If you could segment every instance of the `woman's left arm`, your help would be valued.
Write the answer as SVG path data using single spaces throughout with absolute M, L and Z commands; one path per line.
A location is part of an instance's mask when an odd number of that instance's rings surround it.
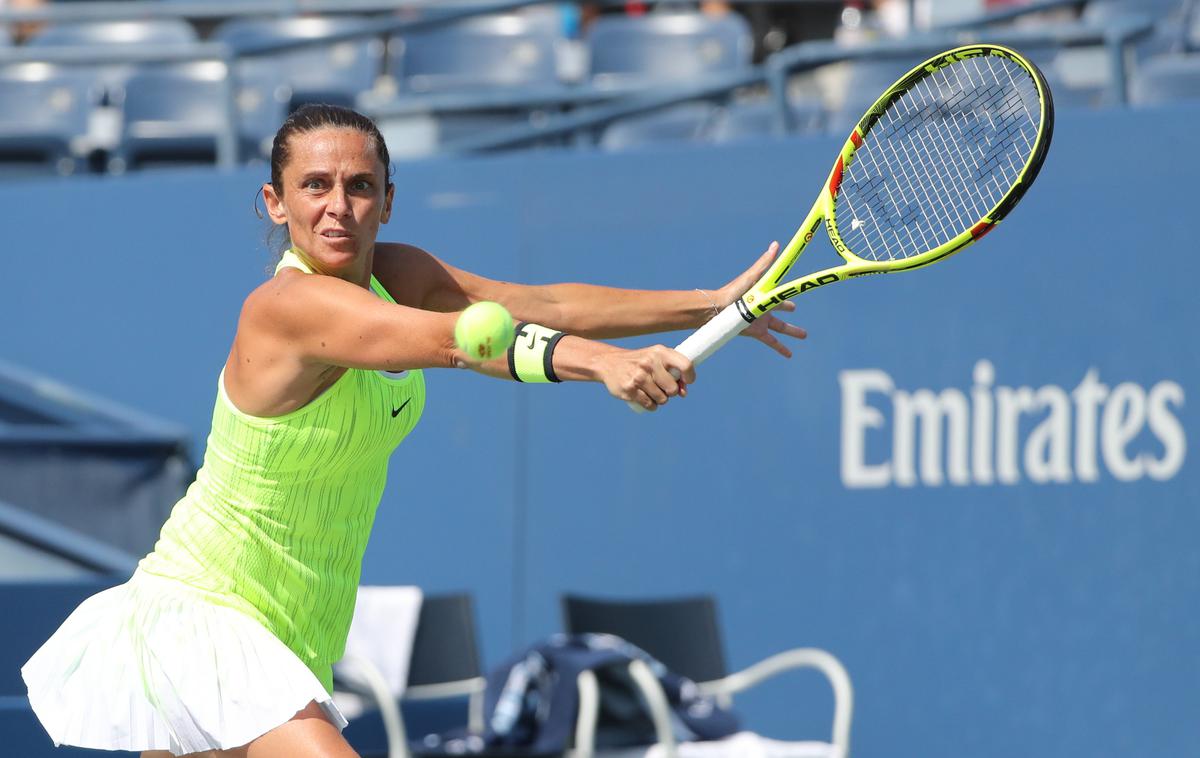
M 517 321 L 529 321 L 590 339 L 608 339 L 698 328 L 748 290 L 774 259 L 778 246 L 774 243 L 752 267 L 721 288 L 710 290 L 632 290 L 577 283 L 527 285 L 489 279 L 457 268 L 414 246 L 388 243 L 377 244 L 375 273 L 395 297 L 404 291 L 414 307 L 443 312 L 461 310 L 472 303 L 485 300 L 499 302 L 507 308 Z M 806 338 L 806 331 L 767 313 L 744 332 L 789 358 L 791 352 L 770 331 L 799 339 Z M 794 305 L 787 301 L 780 310 L 794 310 Z

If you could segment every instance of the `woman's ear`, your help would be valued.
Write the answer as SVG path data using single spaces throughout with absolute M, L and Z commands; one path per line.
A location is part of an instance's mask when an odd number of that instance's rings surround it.
M 393 182 L 388 182 L 385 192 L 385 200 L 380 220 L 382 224 L 387 224 L 390 219 L 395 186 Z
M 286 209 L 280 197 L 276 194 L 275 189 L 271 183 L 263 184 L 262 193 L 267 212 L 272 221 L 277 224 L 287 224 L 287 216 Z

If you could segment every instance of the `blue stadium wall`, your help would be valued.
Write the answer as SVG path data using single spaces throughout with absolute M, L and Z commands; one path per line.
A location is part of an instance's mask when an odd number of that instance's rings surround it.
M 715 592 L 732 667 L 793 646 L 822 646 L 843 659 L 856 684 L 855 755 L 941 757 L 1195 755 L 1200 704 L 1200 562 L 1195 453 L 1198 425 L 1196 188 L 1200 159 L 1190 149 L 1199 110 L 1174 110 L 1061 115 L 1053 149 L 1035 188 L 995 234 L 954 260 L 913 275 L 875 278 L 804 295 L 794 319 L 812 334 L 790 363 L 743 339 L 704 366 L 690 398 L 652 416 L 634 416 L 597 386 L 516 386 L 453 370 L 431 372 L 426 419 L 396 455 L 366 561 L 365 581 L 475 591 L 488 662 L 559 628 L 558 597 L 564 590 L 617 596 Z M 265 229 L 250 209 L 264 166 L 226 174 L 196 171 L 4 185 L 0 191 L 6 219 L 0 351 L 6 359 L 189 426 L 198 456 L 241 299 L 266 275 Z M 385 237 L 414 242 L 483 275 L 532 282 L 575 280 L 643 288 L 719 287 L 773 240 L 788 238 L 827 172 L 836 141 L 808 138 L 714 148 L 683 146 L 616 155 L 543 153 L 405 164 L 398 169 L 396 213 Z M 748 724 L 776 737 L 825 735 L 831 698 L 815 674 L 794 674 L 740 700 Z M 833 259 L 828 246 L 809 251 L 807 267 Z

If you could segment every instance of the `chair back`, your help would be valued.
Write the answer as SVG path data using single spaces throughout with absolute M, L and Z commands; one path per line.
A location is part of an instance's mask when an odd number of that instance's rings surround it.
M 299 100 L 309 102 L 318 100 L 352 105 L 359 93 L 370 90 L 380 72 L 383 56 L 383 41 L 370 36 L 326 44 L 318 44 L 272 54 L 245 58 L 239 63 L 239 72 L 244 76 L 260 76 L 269 72 L 279 72 L 288 82 Z M 224 23 L 215 30 L 213 38 L 236 49 L 274 42 L 311 39 L 362 28 L 371 23 L 363 17 L 303 17 L 236 19 Z
M 717 105 L 705 102 L 693 102 L 681 104 L 649 114 L 622 119 L 614 123 L 605 130 L 600 140 L 600 146 L 604 149 L 613 151 L 668 143 L 702 142 L 708 140 L 711 124 L 718 111 Z
M 34 47 L 84 45 L 131 45 L 148 44 L 163 45 L 192 43 L 198 39 L 195 29 L 184 19 L 158 19 L 92 22 L 66 23 L 48 26 L 31 38 L 27 44 Z
M 556 51 L 557 33 L 540 19 L 514 14 L 501 14 L 474 17 L 401 36 L 394 36 L 389 43 L 389 71 L 401 89 L 412 92 L 429 92 L 503 86 L 553 85 L 558 83 Z
M 34 64 L 17 64 L 0 68 L 0 122 L 4 125 L 6 134 L 12 134 L 24 126 L 51 135 L 72 137 L 87 134 L 89 114 L 94 103 L 91 78 L 70 69 L 38 63 Z
M 423 598 L 411 653 L 408 683 L 409 687 L 460 681 L 483 676 L 479 655 L 474 608 L 470 594 L 427 595 Z
M 773 102 L 760 101 L 730 105 L 725 108 L 713 125 L 712 138 L 714 142 L 723 143 L 762 139 L 776 134 L 777 105 Z M 794 133 L 809 134 L 819 132 L 824 124 L 825 113 L 821 103 L 815 100 L 797 100 L 789 103 Z
M 168 123 L 177 123 L 191 132 L 203 130 L 215 132 L 222 122 L 222 82 L 225 76 L 225 65 L 214 60 L 164 66 L 142 67 L 127 81 L 123 102 L 124 122 L 127 130 L 142 122 L 153 123 L 157 129 Z
M 587 43 L 590 53 L 590 74 L 595 84 L 634 82 L 680 81 L 714 72 L 735 70 L 750 65 L 753 51 L 753 41 L 749 25 L 740 15 L 733 13 L 717 16 L 698 13 L 659 13 L 642 16 L 602 16 L 594 21 L 587 33 Z
M 1149 60 L 1141 65 L 1131 84 L 1130 93 L 1131 102 L 1136 105 L 1154 105 L 1182 101 L 1193 101 L 1200 100 L 1200 54 L 1164 55 Z
M 94 103 L 93 77 L 71 70 L 37 63 L 8 65 L 0 70 L 0 162 L 5 169 L 26 170 L 36 167 L 40 170 L 68 174 L 73 173 L 80 164 L 72 145 L 75 140 L 86 137 L 90 128 L 90 116 Z
M 1167 17 L 1183 7 L 1181 0 L 1090 0 L 1085 6 L 1081 17 L 1084 22 L 1099 26 L 1126 20 L 1146 20 L 1153 21 Z
M 664 664 L 673 672 L 700 683 L 724 678 L 727 672 L 718 626 L 715 599 L 709 595 L 660 599 L 621 600 L 591 598 L 575 595 L 565 595 L 562 601 L 565 628 L 570 634 L 591 633 L 614 634 L 639 647 Z

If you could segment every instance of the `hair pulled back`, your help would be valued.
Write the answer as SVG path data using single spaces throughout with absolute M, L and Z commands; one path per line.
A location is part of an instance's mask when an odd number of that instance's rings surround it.
M 369 118 L 349 108 L 327 104 L 306 104 L 291 113 L 278 130 L 273 141 L 271 156 L 271 184 L 281 198 L 283 194 L 282 173 L 290 159 L 290 144 L 292 136 L 325 128 L 343 128 L 360 132 L 370 139 L 383 166 L 386 183 L 390 187 L 390 157 L 384 138 L 375 123 Z

